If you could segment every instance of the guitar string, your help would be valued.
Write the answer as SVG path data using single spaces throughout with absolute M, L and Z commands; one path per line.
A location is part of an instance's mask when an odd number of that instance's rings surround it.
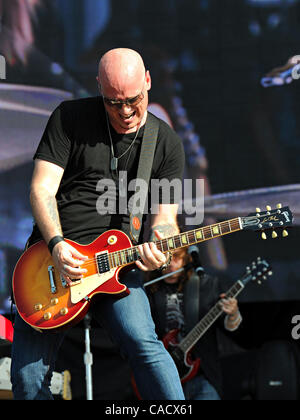
M 164 245 L 168 246 L 168 241 L 173 239 L 175 243 L 178 238 L 179 242 L 182 235 L 187 235 L 189 243 L 191 235 L 193 235 L 195 240 L 195 232 L 202 231 L 204 238 L 199 241 L 194 241 L 190 243 L 199 243 L 211 239 L 236 231 L 236 228 L 239 227 L 239 223 L 238 218 L 227 221 L 222 222 L 219 224 L 212 225 L 179 234 L 172 237 L 154 241 L 155 244 L 161 243 L 163 249 Z M 230 229 L 228 232 L 215 235 L 213 234 L 212 229 L 214 227 L 224 227 L 225 224 L 229 225 L 230 223 Z M 114 251 L 110 253 L 103 255 L 107 256 L 111 256 L 112 254 L 119 253 L 131 250 L 132 251 L 138 252 L 138 246 L 134 246 L 120 250 Z M 89 265 L 94 265 L 97 261 L 98 256 L 87 259 L 81 266 L 82 267 Z M 183 248 L 191 244 L 186 244 L 177 248 Z M 208 232 L 211 236 L 207 238 L 205 237 Z M 162 252 L 168 252 L 172 250 L 168 249 Z M 236 223 L 236 226 L 231 226 L 235 223 Z
M 222 235 L 223 234 L 213 235 L 211 231 L 211 227 L 207 227 L 201 228 L 194 231 L 185 232 L 185 233 L 177 235 L 171 238 L 165 238 L 161 240 L 158 240 L 154 242 L 156 244 L 160 242 L 163 243 L 162 250 L 165 244 L 167 246 L 167 242 L 171 239 L 172 239 L 176 242 L 177 239 L 180 240 L 179 237 L 184 234 L 188 236 L 188 239 L 190 243 L 191 235 L 195 236 L 194 232 L 198 230 L 202 230 L 204 234 L 205 237 L 208 232 L 211 236 L 202 240 L 196 242 L 200 242 L 206 240 L 212 239 Z M 129 251 L 133 252 L 134 251 L 138 252 L 138 248 L 139 247 L 135 246 L 133 247 L 125 248 L 120 250 L 114 251 L 108 254 L 104 254 L 106 258 L 107 255 L 112 256 L 110 255 L 127 251 Z M 82 264 L 85 265 L 90 264 L 94 264 L 97 260 L 98 257 L 93 257 L 89 259 L 88 259 L 86 263 Z M 185 248 L 183 247 L 188 246 L 191 244 L 187 244 L 179 247 L 177 248 Z M 234 228 L 227 232 L 225 233 L 235 232 Z M 172 251 L 168 248 L 167 250 L 163 250 L 163 252 L 167 252 Z M 222 222 L 221 224 L 225 223 L 229 223 L 227 222 Z M 191 243 L 195 243 L 194 239 Z M 212 225 L 215 226 L 217 225 Z
M 195 243 L 215 238 L 219 236 L 222 236 L 222 234 L 230 233 L 235 231 L 235 227 L 229 231 L 225 233 L 214 235 L 212 234 L 211 229 L 214 226 L 219 226 L 217 225 L 211 225 L 213 226 L 208 226 L 191 231 L 186 232 L 182 234 L 176 235 L 173 237 L 169 238 L 165 238 L 161 240 L 158 240 L 154 242 L 156 244 L 160 242 L 163 246 L 162 245 L 162 250 L 165 244 L 167 247 L 167 242 L 171 239 L 173 239 L 175 243 L 177 238 L 180 241 L 179 237 L 183 235 L 187 235 L 188 237 L 189 243 L 192 235 L 194 236 L 196 231 L 198 230 L 202 230 L 205 237 L 208 232 L 211 236 L 195 242 L 193 238 L 193 242 L 190 243 Z M 114 251 L 108 254 L 104 254 L 106 258 L 107 255 L 111 256 L 113 254 L 117 254 L 122 252 L 129 251 L 133 252 L 134 251 L 138 252 L 138 248 L 139 247 L 135 246 L 133 247 L 125 248 L 120 250 Z M 82 265 L 82 266 L 90 264 L 94 264 L 97 260 L 98 257 L 93 257 L 89 259 Z M 238 221 L 235 219 L 231 219 L 233 220 L 229 221 L 222 222 L 218 225 L 223 225 L 233 221 L 236 222 Z M 186 244 L 186 245 L 178 247 L 178 248 L 182 248 L 186 246 L 189 246 L 191 244 Z M 168 248 L 168 249 L 164 251 L 162 252 L 167 252 L 172 251 Z

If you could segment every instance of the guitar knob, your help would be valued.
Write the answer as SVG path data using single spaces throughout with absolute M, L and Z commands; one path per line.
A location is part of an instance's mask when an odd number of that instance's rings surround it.
M 34 310 L 36 311 L 40 311 L 42 309 L 43 305 L 39 303 L 34 305 Z
M 116 244 L 117 240 L 117 236 L 113 235 L 111 235 L 108 239 L 108 241 L 107 241 L 109 245 L 113 245 Z
M 58 303 L 58 299 L 56 298 L 52 298 L 50 302 L 51 302 L 51 305 L 57 305 Z
M 49 320 L 51 319 L 52 315 L 50 312 L 46 312 L 44 315 L 44 320 L 48 321 Z
M 68 308 L 64 307 L 66 308 L 62 308 L 60 311 L 60 314 L 64 316 L 65 315 L 68 313 Z

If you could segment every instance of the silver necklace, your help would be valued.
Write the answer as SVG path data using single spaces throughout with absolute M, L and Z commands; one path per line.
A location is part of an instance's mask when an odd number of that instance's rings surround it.
M 112 138 L 109 123 L 108 116 L 106 110 L 105 110 L 107 125 L 109 135 L 111 146 L 111 151 L 112 159 L 111 157 L 110 167 L 111 171 L 116 171 L 118 168 L 118 162 L 133 146 L 138 136 L 141 124 L 140 122 L 139 126 L 138 130 L 137 128 L 136 134 L 133 140 L 127 149 L 118 157 L 115 156 Z

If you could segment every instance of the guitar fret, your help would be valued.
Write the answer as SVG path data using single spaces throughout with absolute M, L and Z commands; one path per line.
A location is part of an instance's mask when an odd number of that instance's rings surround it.
M 174 249 L 174 242 L 173 238 L 169 238 L 171 239 L 168 239 L 168 250 L 169 250 L 172 249 L 170 250 Z
M 114 263 L 114 267 L 117 267 L 118 265 L 117 257 L 115 252 L 112 254 Z
M 129 259 L 130 261 L 128 262 L 134 262 L 135 260 L 134 256 L 134 252 L 133 248 L 131 248 L 128 253 L 129 253 Z
M 241 229 L 239 218 L 227 221 L 189 231 L 170 237 L 155 241 L 156 245 L 159 250 L 164 253 L 168 252 L 172 252 L 177 249 L 208 240 Z M 108 255 L 110 265 L 112 268 L 133 263 L 136 260 L 140 259 L 137 246 L 134 247 L 114 252 Z
M 180 248 L 181 246 L 181 244 L 180 235 L 176 235 L 178 236 L 174 237 L 175 248 Z
M 202 229 L 198 229 L 194 232 L 196 232 L 196 237 L 197 241 L 200 240 L 204 239 L 203 238 L 203 233 Z
M 222 225 L 221 223 L 223 230 L 222 228 L 223 232 L 224 233 L 230 233 L 231 231 L 230 225 L 229 222 L 222 222 Z
M 181 237 L 182 244 L 185 246 L 189 243 L 188 242 L 187 234 L 185 233 L 180 235 Z
M 112 254 L 108 254 L 108 258 L 109 264 L 110 269 L 114 267 L 113 262 Z
M 195 235 L 195 231 L 193 230 L 194 231 L 190 231 L 188 237 L 189 244 L 193 244 L 197 242 L 196 239 Z
M 210 227 L 205 227 L 207 228 L 203 228 L 204 235 L 204 239 L 209 239 L 213 237 L 212 233 L 210 229 Z

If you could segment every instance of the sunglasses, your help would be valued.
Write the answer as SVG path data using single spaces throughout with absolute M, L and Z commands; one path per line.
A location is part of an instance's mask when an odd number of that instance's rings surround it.
M 112 99 L 108 98 L 103 95 L 102 95 L 104 103 L 110 107 L 116 107 L 120 109 L 125 105 L 132 107 L 137 106 L 144 98 L 143 89 L 137 96 L 124 100 L 120 100 Z M 101 88 L 100 91 L 101 93 Z
M 144 98 L 144 96 L 142 92 L 140 94 L 132 98 L 131 98 L 124 100 L 120 100 L 110 99 L 103 96 L 103 99 L 106 105 L 107 105 L 110 107 L 116 107 L 121 109 L 123 105 L 126 105 L 131 107 L 133 106 L 137 106 Z

